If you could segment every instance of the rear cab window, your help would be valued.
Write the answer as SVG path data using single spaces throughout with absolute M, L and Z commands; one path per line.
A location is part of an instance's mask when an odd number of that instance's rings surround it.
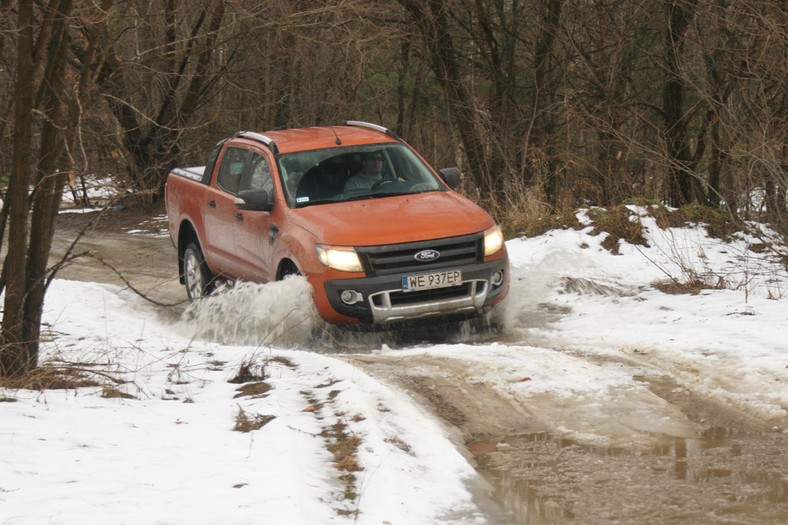
M 241 187 L 241 180 L 251 153 L 249 150 L 235 147 L 228 147 L 222 159 L 217 179 L 218 186 L 225 191 L 234 195 L 240 191 Z

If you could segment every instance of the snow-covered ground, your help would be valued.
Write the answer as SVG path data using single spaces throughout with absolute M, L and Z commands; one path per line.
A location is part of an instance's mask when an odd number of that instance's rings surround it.
M 0 524 L 140 523 L 359 524 L 481 524 L 487 521 L 475 495 L 481 480 L 444 426 L 402 392 L 348 364 L 343 355 L 309 349 L 315 325 L 305 280 L 292 279 L 262 287 L 246 285 L 204 301 L 175 323 L 131 292 L 107 285 L 57 280 L 47 295 L 45 318 L 52 340 L 44 345 L 42 361 L 83 369 L 102 385 L 65 390 L 0 390 Z M 479 343 L 471 339 L 401 347 L 375 339 L 355 341 L 351 351 L 444 358 L 467 364 L 470 381 L 486 382 L 526 407 L 553 433 L 592 443 L 639 443 L 660 434 L 688 437 L 696 430 L 682 413 L 653 394 L 637 379 L 639 370 L 656 368 L 668 372 L 686 389 L 712 396 L 736 410 L 744 410 L 785 433 L 788 407 L 788 274 L 748 247 L 757 240 L 744 237 L 728 245 L 707 237 L 701 227 L 660 231 L 651 217 L 641 216 L 650 247 L 622 244 L 617 256 L 600 247 L 605 234 L 591 237 L 590 230 L 555 230 L 536 238 L 509 240 L 513 289 L 497 313 L 502 329 L 498 343 Z M 674 296 L 656 290 L 651 283 L 671 277 L 684 281 L 688 270 L 727 287 Z M 250 393 L 231 381 L 244 368 L 268 385 Z M 268 423 L 248 433 L 234 429 L 242 419 Z M 609 366 L 585 356 L 616 356 Z

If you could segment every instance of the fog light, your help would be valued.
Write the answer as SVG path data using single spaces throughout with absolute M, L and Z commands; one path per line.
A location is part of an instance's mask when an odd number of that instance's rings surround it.
M 361 293 L 354 290 L 345 290 L 341 292 L 340 299 L 346 304 L 351 305 L 359 302 L 363 300 L 363 297 Z
M 491 277 L 491 281 L 492 285 L 497 287 L 503 283 L 504 277 L 503 271 L 499 270 L 499 271 L 494 272 Z

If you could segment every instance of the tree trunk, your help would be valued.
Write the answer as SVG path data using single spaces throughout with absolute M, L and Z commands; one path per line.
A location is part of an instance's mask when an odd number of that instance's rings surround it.
M 28 346 L 28 354 L 37 358 L 39 345 L 40 325 L 47 282 L 47 266 L 59 207 L 67 175 L 67 170 L 58 170 L 64 148 L 63 95 L 64 77 L 68 36 L 66 24 L 66 18 L 71 10 L 73 0 L 61 0 L 58 13 L 53 13 L 56 18 L 47 54 L 48 62 L 42 84 L 43 112 L 46 117 L 42 123 L 41 142 L 41 152 L 37 171 L 38 181 L 33 197 L 31 231 L 28 253 L 26 284 L 26 297 L 24 307 L 23 337 Z
M 484 142 L 477 131 L 473 100 L 464 86 L 457 58 L 457 53 L 449 27 L 448 7 L 445 0 L 400 0 L 401 5 L 410 13 L 413 21 L 417 26 L 426 45 L 428 60 L 437 79 L 446 94 L 449 110 L 454 124 L 460 137 L 474 182 L 485 198 L 489 198 L 494 187 L 493 176 L 489 169 L 483 147 Z
M 34 59 L 34 11 L 32 2 L 20 2 L 18 14 L 17 83 L 15 93 L 15 134 L 14 167 L 9 188 L 10 213 L 9 218 L 9 249 L 3 269 L 7 282 L 0 347 L 0 377 L 18 377 L 37 367 L 40 327 L 46 280 L 46 270 L 54 229 L 54 224 L 65 180 L 65 171 L 55 175 L 55 168 L 63 152 L 62 107 L 67 31 L 66 22 L 72 6 L 72 0 L 53 0 L 44 10 L 39 38 L 46 38 L 47 42 L 38 41 L 38 48 L 47 45 L 40 55 L 46 64 L 38 92 L 41 98 L 43 118 L 40 139 L 40 155 L 32 200 L 28 195 L 33 167 L 33 116 L 36 105 L 34 101 L 35 71 L 41 66 Z M 32 201 L 32 224 L 28 225 L 28 201 Z
M 685 35 L 692 17 L 697 0 L 666 0 L 668 25 L 666 39 L 666 59 L 665 70 L 667 77 L 663 93 L 663 110 L 665 121 L 665 137 L 668 159 L 667 173 L 668 187 L 668 201 L 671 206 L 679 207 L 690 202 L 692 197 L 692 182 L 689 165 L 691 160 L 690 150 L 686 134 L 687 125 L 684 108 L 684 83 L 682 79 L 680 59 Z
M 410 44 L 407 40 L 400 47 L 398 66 L 398 79 L 396 89 L 396 104 L 397 110 L 396 127 L 395 131 L 401 136 L 408 136 L 408 131 L 405 126 L 406 104 L 406 81 L 408 77 L 410 52 Z
M 541 33 L 535 48 L 534 78 L 536 95 L 534 100 L 535 110 L 533 114 L 544 114 L 539 127 L 540 135 L 538 141 L 544 149 L 547 159 L 547 171 L 544 186 L 545 195 L 549 204 L 554 205 L 557 197 L 557 169 L 559 165 L 557 148 L 555 144 L 558 116 L 557 105 L 554 100 L 558 95 L 554 85 L 550 78 L 550 65 L 562 10 L 562 0 L 550 0 L 546 2 Z
M 20 0 L 18 4 L 17 25 L 17 82 L 14 94 L 15 99 L 13 168 L 7 194 L 9 210 L 9 235 L 8 250 L 3 269 L 6 279 L 2 331 L 0 342 L 0 375 L 8 377 L 19 376 L 35 365 L 35 355 L 31 355 L 22 334 L 26 276 L 26 247 L 28 235 L 28 189 L 31 181 L 32 163 L 32 135 L 34 80 L 33 45 L 33 22 L 34 2 L 30 0 Z

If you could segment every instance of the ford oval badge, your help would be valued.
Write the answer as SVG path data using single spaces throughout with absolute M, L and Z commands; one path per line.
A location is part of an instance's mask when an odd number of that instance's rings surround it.
M 426 249 L 428 250 L 423 250 L 419 252 L 414 255 L 414 259 L 420 262 L 428 262 L 436 260 L 440 257 L 440 252 L 430 249 Z

